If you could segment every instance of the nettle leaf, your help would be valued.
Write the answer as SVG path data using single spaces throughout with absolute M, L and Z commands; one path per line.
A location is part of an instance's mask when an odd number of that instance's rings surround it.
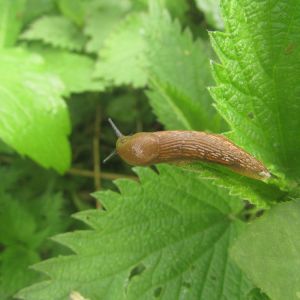
M 283 201 L 287 196 L 287 192 L 280 190 L 276 185 L 269 182 L 268 183 L 237 174 L 227 168 L 226 167 L 211 163 L 199 162 L 194 163 L 188 163 L 180 164 L 180 167 L 189 171 L 193 172 L 200 178 L 205 178 L 211 180 L 211 183 L 220 187 L 227 189 L 231 195 L 236 196 L 248 201 L 252 204 L 256 206 L 257 209 L 264 209 L 268 208 L 277 201 Z
M 25 8 L 26 0 L 13 0 L 15 1 L 7 0 L 1 0 L 0 3 L 0 48 L 13 46 L 17 39 L 23 23 L 22 17 L 24 8 Z
M 42 196 L 33 198 L 22 201 L 10 195 L 5 192 L 1 191 L 0 198 L 1 207 L 0 212 L 1 219 L 0 220 L 0 243 L 8 247 L 19 244 L 27 248 L 36 250 L 44 243 L 46 238 L 63 230 L 69 222 L 62 218 L 63 212 L 63 202 L 64 200 L 60 194 L 51 194 L 47 193 Z
M 26 0 L 26 8 L 24 12 L 24 16 L 25 24 L 27 24 L 33 21 L 33 20 L 46 14 L 53 14 L 57 13 L 56 1 L 50 0 Z
M 205 17 L 208 23 L 212 26 L 218 29 L 223 29 L 224 27 L 224 23 L 221 15 L 220 6 L 220 0 L 195 0 L 197 6 L 205 15 Z
M 38 198 L 21 200 L 5 193 L 5 189 L 10 188 L 9 184 L 1 182 L 0 187 L 0 243 L 1 247 L 0 260 L 0 299 L 8 299 L 19 290 L 37 280 L 41 277 L 39 273 L 29 269 L 29 266 L 40 261 L 40 248 L 45 253 L 49 253 L 53 246 L 47 239 L 50 236 L 66 229 L 66 225 L 70 222 L 68 218 L 62 218 L 62 208 L 63 200 L 60 195 L 47 194 Z M 9 176 L 14 175 L 14 180 L 19 177 L 10 172 Z M 0 171 L 7 174 L 6 169 Z
M 105 3 L 87 12 L 86 23 L 84 28 L 84 32 L 89 38 L 89 39 L 86 45 L 86 51 L 91 52 L 99 53 L 100 49 L 105 45 L 106 40 L 114 30 L 118 27 L 120 22 L 122 21 L 129 10 L 130 4 L 125 1 L 118 1 L 118 3 L 110 2 Z
M 31 265 L 40 261 L 39 255 L 33 250 L 18 245 L 16 246 L 7 248 L 0 253 L 0 296 L 3 300 L 11 298 L 17 291 L 39 279 L 40 275 L 36 272 L 28 268 Z
M 228 247 L 243 228 L 243 224 L 234 217 L 241 209 L 240 199 L 228 195 L 225 190 L 213 186 L 207 181 L 196 178 L 193 173 L 184 172 L 178 168 L 162 165 L 159 169 L 159 175 L 150 169 L 142 168 L 137 169 L 141 183 L 125 180 L 116 181 L 121 194 L 109 191 L 96 194 L 98 199 L 105 205 L 106 211 L 92 211 L 80 213 L 77 217 L 90 225 L 93 230 L 76 232 L 57 236 L 56 240 L 71 248 L 77 254 L 52 259 L 36 265 L 37 269 L 47 274 L 50 279 L 21 291 L 18 296 L 24 299 L 65 299 L 72 291 L 76 291 L 86 298 L 95 299 L 152 299 L 156 297 L 162 299 L 242 299 L 253 287 L 232 262 L 228 255 Z
M 69 167 L 70 161 L 70 148 L 67 137 L 70 131 L 70 126 L 68 113 L 66 105 L 61 96 L 64 90 L 62 83 L 57 77 L 48 74 L 44 72 L 42 60 L 40 56 L 29 54 L 19 49 L 12 49 L 10 50 L 2 50 L 0 54 L 0 105 L 1 109 L 0 128 L 0 136 L 2 140 L 21 154 L 27 155 L 40 164 L 45 167 L 52 167 L 58 171 L 63 173 Z
M 71 50 L 75 50 L 79 51 L 83 49 L 86 39 L 78 27 L 69 20 L 61 16 L 45 16 L 40 18 L 31 24 L 30 28 L 23 33 L 21 37 L 23 39 L 32 41 L 39 40 L 45 43 L 59 48 Z
M 300 201 L 293 201 L 291 202 L 279 204 L 262 217 L 255 222 L 249 225 L 245 233 L 239 237 L 232 249 L 231 255 L 238 264 L 255 284 L 263 290 L 270 298 L 275 300 L 288 299 L 299 299 L 300 295 L 300 240 L 299 236 L 300 218 Z
M 156 2 L 162 7 L 166 8 L 174 18 L 183 19 L 186 17 L 187 12 L 189 8 L 189 3 L 185 0 L 179 0 L 175 1 L 171 0 L 160 0 Z M 147 10 L 148 7 L 152 0 L 136 0 L 132 1 L 134 6 L 137 7 L 142 10 Z
M 82 0 L 58 0 L 57 2 L 60 10 L 63 14 L 66 17 L 79 26 L 82 26 L 84 22 L 85 14 L 85 8 Z
M 152 107 L 159 120 L 169 129 L 204 130 L 202 129 L 220 130 L 220 122 L 216 122 L 216 112 L 212 106 L 212 99 L 206 87 L 212 84 L 213 81 L 209 65 L 209 58 L 211 55 L 211 50 L 208 44 L 200 40 L 194 41 L 191 34 L 188 30 L 182 32 L 179 22 L 173 22 L 166 11 L 162 12 L 158 7 L 152 7 L 146 32 L 145 39 L 147 44 L 145 53 L 150 81 L 151 90 L 148 94 L 150 101 Z
M 21 244 L 26 244 L 31 242 L 34 237 L 33 234 L 36 226 L 33 215 L 23 206 L 16 200 L 9 195 L 1 191 L 0 198 L 1 207 L 0 210 L 0 234 L 0 243 L 5 246 L 12 245 L 17 242 Z
M 222 65 L 213 64 L 214 73 L 218 86 L 212 89 L 212 93 L 217 103 L 217 108 L 233 129 L 233 137 L 236 142 L 261 159 L 278 174 L 284 173 L 288 179 L 299 180 L 300 172 L 300 139 L 294 138 L 298 135 L 300 128 L 300 88 L 299 84 L 300 74 L 300 48 L 296 46 L 300 43 L 299 27 L 300 23 L 300 2 L 292 0 L 250 1 L 252 0 L 232 1 L 225 0 L 222 2 L 226 33 L 211 33 L 211 38 L 215 49 L 221 59 Z
M 145 65 L 142 63 L 143 57 L 143 52 L 145 47 L 145 43 L 143 38 L 144 30 L 145 15 L 141 14 L 130 14 L 118 27 L 105 42 L 105 47 L 100 50 L 99 59 L 96 66 L 95 77 L 99 78 L 118 86 L 118 85 L 131 84 L 135 87 L 142 87 L 146 84 L 147 80 L 146 74 L 142 66 Z
M 170 11 L 171 15 L 175 17 L 176 18 L 183 19 L 189 8 L 189 6 L 188 1 L 184 0 L 179 0 L 175 1 L 171 0 L 160 0 L 163 5 Z
M 45 69 L 49 72 L 59 76 L 64 83 L 64 84 L 68 93 L 79 93 L 89 91 L 102 91 L 106 88 L 103 82 L 94 79 L 93 76 L 95 65 L 95 61 L 91 58 L 85 55 L 73 53 L 63 50 L 53 48 L 45 47 L 30 47 L 31 50 L 41 55 L 45 62 Z

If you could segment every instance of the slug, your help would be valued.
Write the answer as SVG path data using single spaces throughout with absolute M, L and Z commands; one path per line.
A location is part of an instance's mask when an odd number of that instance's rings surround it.
M 233 171 L 242 175 L 256 179 L 265 179 L 271 177 L 271 175 L 265 166 L 261 162 L 245 151 L 223 136 L 219 135 L 196 131 L 171 131 L 143 132 L 137 133 L 130 136 L 124 136 L 110 119 L 108 119 L 118 138 L 116 144 L 116 151 L 107 158 L 104 162 L 116 153 L 126 162 L 131 165 L 144 166 L 161 163 L 173 163 L 199 161 L 209 162 L 223 165 L 229 168 Z

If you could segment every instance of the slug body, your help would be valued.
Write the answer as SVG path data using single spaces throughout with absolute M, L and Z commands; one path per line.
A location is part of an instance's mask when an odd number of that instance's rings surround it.
M 204 132 L 192 131 L 161 131 L 150 133 L 145 132 L 137 133 L 131 136 L 120 136 L 117 141 L 116 150 L 120 157 L 129 164 L 143 166 L 160 163 L 185 162 L 198 161 L 196 160 L 215 163 L 223 165 L 240 174 L 257 179 L 262 179 L 270 177 L 270 173 L 263 164 L 248 153 L 234 144 L 226 138 L 220 135 L 209 134 Z

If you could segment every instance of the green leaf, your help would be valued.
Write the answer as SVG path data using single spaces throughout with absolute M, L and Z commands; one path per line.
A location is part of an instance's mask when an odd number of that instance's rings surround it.
M 54 0 L 26 0 L 26 7 L 24 13 L 24 18 L 25 24 L 27 24 L 31 22 L 35 19 L 42 16 L 43 15 L 49 14 L 53 14 L 57 13 L 56 4 Z
M 39 54 L 44 58 L 45 64 L 45 69 L 49 72 L 59 76 L 64 83 L 66 90 L 70 93 L 80 93 L 88 91 L 103 91 L 105 87 L 103 82 L 93 79 L 93 75 L 95 66 L 94 60 L 87 56 L 81 54 L 77 54 L 62 50 L 46 47 L 30 47 L 31 50 Z
M 283 201 L 287 196 L 287 192 L 282 191 L 275 185 L 271 183 L 270 179 L 268 183 L 237 174 L 223 166 L 211 163 L 199 162 L 194 163 L 187 163 L 179 165 L 182 168 L 194 172 L 196 176 L 209 179 L 212 184 L 222 187 L 228 190 L 230 194 L 242 198 L 240 199 L 248 200 L 251 204 L 255 205 L 257 209 L 265 209 L 276 203 L 276 201 Z
M 137 101 L 132 94 L 126 94 L 119 97 L 115 97 L 109 101 L 106 108 L 106 112 L 107 116 L 108 116 L 114 120 L 118 120 L 118 122 L 128 123 L 129 124 L 134 120 L 138 118 L 138 112 L 136 108 L 137 106 Z M 126 110 L 124 110 L 124 107 L 126 107 Z
M 26 40 L 34 41 L 35 40 L 39 40 L 45 43 L 59 48 L 71 50 L 75 50 L 79 51 L 83 49 L 86 39 L 78 28 L 72 22 L 65 18 L 61 16 L 45 16 L 38 19 L 38 20 L 31 24 L 30 28 L 23 33 L 21 37 Z
M 111 2 L 103 4 L 102 6 L 94 8 L 93 10 L 87 13 L 86 24 L 84 28 L 85 34 L 90 38 L 87 43 L 86 47 L 86 51 L 98 53 L 104 45 L 106 40 L 110 35 L 119 25 L 119 24 L 124 18 L 129 9 L 129 4 L 126 4 L 126 1 L 120 1 L 117 3 Z
M 145 46 L 143 38 L 145 17 L 143 14 L 130 14 L 118 27 L 105 42 L 105 47 L 100 50 L 99 59 L 96 66 L 95 77 L 99 78 L 118 86 L 118 85 L 131 84 L 135 87 L 142 87 L 146 84 L 147 80 L 146 74 L 142 66 L 143 53 Z
M 261 292 L 260 289 L 256 288 L 254 288 L 247 296 L 246 300 L 270 300 L 270 299 L 266 294 Z
M 79 26 L 82 26 L 84 22 L 85 15 L 85 11 L 84 7 L 83 2 L 82 0 L 57 0 L 60 11 L 64 14 L 63 15 Z
M 0 58 L 0 105 L 1 109 L 0 128 L 0 136 L 3 141 L 12 147 L 21 154 L 27 155 L 45 167 L 52 167 L 61 172 L 65 171 L 69 166 L 70 162 L 70 148 L 66 137 L 70 131 L 69 117 L 66 105 L 61 96 L 64 89 L 62 83 L 57 77 L 48 74 L 44 72 L 42 60 L 40 56 L 32 55 L 18 49 L 5 50 L 1 51 Z
M 55 247 L 46 239 L 51 235 L 56 234 L 64 230 L 69 223 L 69 219 L 63 216 L 63 212 L 62 207 L 64 199 L 60 195 L 46 194 L 41 197 L 35 198 L 31 192 L 29 199 L 24 199 L 24 188 L 19 197 L 23 200 L 14 197 L 19 193 L 13 188 L 20 183 L 20 179 L 24 180 L 24 176 L 23 172 L 16 173 L 17 169 L 8 169 L 0 168 L 1 175 L 9 176 L 13 182 L 1 181 L 0 186 L 0 243 L 1 247 L 0 260 L 0 299 L 11 299 L 10 297 L 19 290 L 32 283 L 42 276 L 39 274 L 28 269 L 32 264 L 40 261 L 40 253 L 48 256 L 50 251 Z M 12 190 L 14 196 L 8 195 L 6 190 Z M 26 180 L 27 185 L 30 182 Z
M 223 22 L 220 10 L 220 0 L 195 0 L 196 2 L 197 7 L 204 13 L 207 21 L 210 25 L 218 29 L 223 29 L 224 27 L 224 22 Z
M 26 201 L 16 200 L 13 196 L 9 195 L 5 192 L 1 191 L 0 196 L 1 209 L 0 210 L 0 234 L 0 243 L 7 246 L 7 247 L 19 244 L 31 249 L 37 249 L 44 243 L 46 238 L 63 230 L 69 222 L 66 218 L 62 219 L 63 213 L 63 202 L 64 200 L 60 194 L 51 194 L 47 193 L 39 197 L 33 197 L 31 194 L 31 199 Z
M 187 14 L 189 7 L 188 1 L 184 0 L 175 0 L 177 1 L 171 0 L 154 0 L 158 3 L 157 4 L 161 6 L 168 10 L 172 16 L 173 17 L 177 19 L 184 19 Z M 141 10 L 147 10 L 151 1 L 153 2 L 153 0 L 149 1 L 150 0 L 132 0 L 132 4 L 137 8 Z
M 188 1 L 184 0 L 176 0 L 178 1 L 170 0 L 160 0 L 162 4 L 166 7 L 173 17 L 176 18 L 183 19 L 185 15 L 186 15 L 189 8 L 189 6 Z
M 24 287 L 32 283 L 41 276 L 34 271 L 27 268 L 29 266 L 40 261 L 39 255 L 34 251 L 30 249 L 27 249 L 21 246 L 17 246 L 13 247 L 7 248 L 0 253 L 0 274 L 1 278 L 0 283 L 0 296 L 2 300 L 9 299 L 19 290 Z
M 217 109 L 232 127 L 234 140 L 248 151 L 262 160 L 278 174 L 284 173 L 288 179 L 299 180 L 300 172 L 300 139 L 294 138 L 298 135 L 300 128 L 300 91 L 299 87 L 300 73 L 300 48 L 296 45 L 300 43 L 299 29 L 300 25 L 300 2 L 293 0 L 266 0 L 254 2 L 250 0 L 234 1 L 225 0 L 222 2 L 226 33 L 211 33 L 211 38 L 215 49 L 221 59 L 222 65 L 216 64 L 212 65 L 218 86 L 212 89 L 212 93 L 217 103 Z
M 20 31 L 22 27 L 23 23 L 22 17 L 25 6 L 26 0 L 13 0 L 15 1 L 7 0 L 1 0 L 0 3 L 0 48 L 9 47 L 14 45 L 18 37 Z
M 116 182 L 121 194 L 110 192 L 97 193 L 97 197 L 106 206 L 106 211 L 92 211 L 80 213 L 77 217 L 90 225 L 93 230 L 76 232 L 57 236 L 56 240 L 71 248 L 77 254 L 69 256 L 55 258 L 36 265 L 36 269 L 46 273 L 50 279 L 21 291 L 18 296 L 24 299 L 65 299 L 72 291 L 76 291 L 86 298 L 95 299 L 152 299 L 156 297 L 163 299 L 242 299 L 251 290 L 252 286 L 230 259 L 227 252 L 229 246 L 243 228 L 243 224 L 234 218 L 241 208 L 240 200 L 227 194 L 225 190 L 213 186 L 207 181 L 196 178 L 193 173 L 183 171 L 177 168 L 164 165 L 159 167 L 159 175 L 150 169 L 142 168 L 137 169 L 141 183 L 125 180 Z
M 26 244 L 31 242 L 36 225 L 33 215 L 22 205 L 8 194 L 1 192 L 0 197 L 0 244 L 8 246 L 18 242 L 21 244 Z
M 199 130 L 208 129 L 216 131 L 220 130 L 220 122 L 216 122 L 216 112 L 212 106 L 212 99 L 206 87 L 213 83 L 209 65 L 209 58 L 211 55 L 211 49 L 206 43 L 200 40 L 193 41 L 191 33 L 187 30 L 183 33 L 178 22 L 172 22 L 167 12 L 162 12 L 158 7 L 152 7 L 147 28 L 145 37 L 147 44 L 145 53 L 150 81 L 151 90 L 148 94 L 150 99 L 150 103 L 159 120 L 169 129 L 176 129 Z
M 249 278 L 268 295 L 274 300 L 289 299 L 299 299 L 300 295 L 300 241 L 299 237 L 300 217 L 300 201 L 294 201 L 292 202 L 279 204 L 258 220 L 249 225 L 245 233 L 239 237 L 232 249 L 231 255 Z

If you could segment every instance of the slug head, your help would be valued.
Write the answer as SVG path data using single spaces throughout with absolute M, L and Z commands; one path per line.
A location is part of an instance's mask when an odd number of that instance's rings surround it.
M 140 132 L 142 133 L 137 133 L 131 136 L 122 136 L 118 138 L 116 145 L 116 150 L 119 156 L 126 162 L 131 165 L 140 165 L 140 166 L 153 164 L 159 153 L 159 144 L 158 137 L 151 133 Z

